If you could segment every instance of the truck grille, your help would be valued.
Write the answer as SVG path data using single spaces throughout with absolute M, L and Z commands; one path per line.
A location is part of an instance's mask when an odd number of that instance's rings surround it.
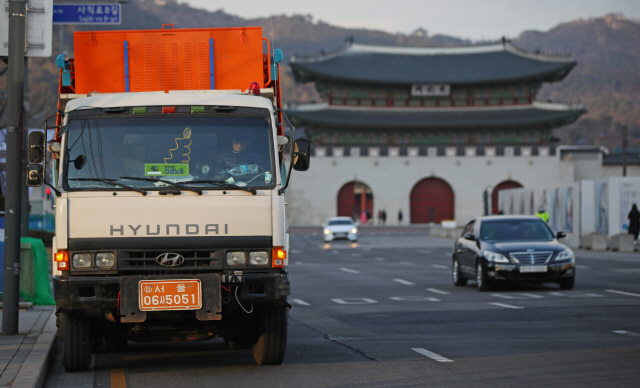
M 547 263 L 554 253 L 550 251 L 533 251 L 531 252 L 510 252 L 510 257 L 518 263 L 528 265 L 534 265 L 543 264 Z
M 149 275 L 172 274 L 188 274 L 209 272 L 222 270 L 223 266 L 223 250 L 181 250 L 169 251 L 172 253 L 176 253 L 184 257 L 184 263 L 178 266 L 173 267 L 160 265 L 156 260 L 158 256 L 168 252 L 166 251 L 144 250 L 120 250 L 118 253 L 118 270 L 129 275 Z

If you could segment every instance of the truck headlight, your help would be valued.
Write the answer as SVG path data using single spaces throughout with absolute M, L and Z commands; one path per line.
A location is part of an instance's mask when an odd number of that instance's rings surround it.
M 556 256 L 555 261 L 563 261 L 570 260 L 574 258 L 574 255 L 571 249 L 568 248 L 562 251 Z
M 91 254 L 89 253 L 74 253 L 73 256 L 72 261 L 74 268 L 90 268 L 91 266 Z
M 96 266 L 100 268 L 110 268 L 114 266 L 115 262 L 115 258 L 113 253 L 111 252 L 104 252 L 102 253 L 97 253 L 96 256 Z
M 258 265 L 262 266 L 267 264 L 269 259 L 268 256 L 267 252 L 263 251 L 258 251 L 260 252 L 250 252 L 249 257 L 249 263 L 252 265 Z
M 507 258 L 502 254 L 490 251 L 485 250 L 484 252 L 484 256 L 487 260 L 491 262 L 502 263 L 508 263 L 510 262 L 508 258 Z
M 226 257 L 227 265 L 233 266 L 244 265 L 246 261 L 245 254 L 245 253 L 241 251 L 238 251 L 234 252 L 228 252 Z

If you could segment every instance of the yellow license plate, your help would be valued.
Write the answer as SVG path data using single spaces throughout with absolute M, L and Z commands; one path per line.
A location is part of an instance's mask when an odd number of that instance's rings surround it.
M 139 307 L 141 311 L 193 310 L 202 308 L 201 287 L 201 281 L 198 279 L 183 279 L 177 280 L 174 279 L 170 280 L 143 280 L 139 282 Z

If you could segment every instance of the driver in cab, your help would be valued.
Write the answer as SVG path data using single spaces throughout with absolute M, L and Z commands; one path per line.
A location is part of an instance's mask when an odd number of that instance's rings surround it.
M 219 154 L 219 158 L 217 170 L 218 177 L 237 177 L 250 174 L 257 174 L 261 163 L 261 157 L 256 153 L 248 150 L 251 144 L 252 137 L 247 131 L 237 131 L 231 135 L 231 148 Z

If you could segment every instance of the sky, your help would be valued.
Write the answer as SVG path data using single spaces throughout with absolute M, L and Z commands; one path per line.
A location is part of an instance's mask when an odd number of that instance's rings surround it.
M 425 28 L 430 35 L 442 34 L 475 41 L 482 40 L 494 40 L 502 37 L 515 38 L 522 32 L 528 30 L 546 31 L 563 22 L 600 17 L 610 13 L 621 13 L 631 19 L 640 20 L 640 0 L 365 0 L 242 0 L 230 1 L 208 0 L 179 0 L 179 3 L 187 3 L 196 8 L 204 8 L 211 11 L 222 9 L 227 13 L 249 19 L 284 14 L 290 16 L 295 14 L 312 15 L 314 21 L 320 20 L 335 26 L 381 30 L 388 32 L 409 34 L 419 28 Z

